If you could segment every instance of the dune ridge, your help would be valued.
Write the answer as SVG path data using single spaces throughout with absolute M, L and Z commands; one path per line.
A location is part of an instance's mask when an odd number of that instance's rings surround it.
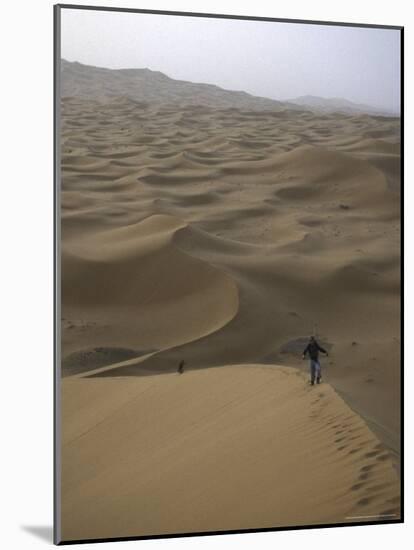
M 360 418 L 350 410 L 328 384 L 313 390 L 297 370 L 274 366 L 252 365 L 231 365 L 212 369 L 186 372 L 182 375 L 159 375 L 129 379 L 65 379 L 63 386 L 63 513 L 71 519 L 63 529 L 64 539 L 127 536 L 259 528 L 332 522 L 342 523 L 395 518 L 399 512 L 398 487 L 389 454 Z
M 162 349 L 197 339 L 219 329 L 233 318 L 238 308 L 238 288 L 230 276 L 207 263 L 183 252 L 173 244 L 173 233 L 186 225 L 171 216 L 153 215 L 135 224 L 95 233 L 88 239 L 66 242 L 62 250 L 62 302 L 65 319 L 81 309 L 83 317 L 88 316 L 90 325 L 83 323 L 81 327 L 84 342 L 98 350 L 104 345 L 120 351 L 138 346 L 142 349 Z M 73 352 L 81 351 L 82 337 L 75 333 L 75 339 L 72 345 L 68 344 L 70 362 L 63 360 L 63 375 L 80 371 L 82 367 L 73 363 Z M 88 370 L 87 359 L 94 360 L 95 353 L 83 356 L 84 364 Z M 72 322 L 67 333 L 77 327 Z M 200 316 L 200 307 L 204 314 Z

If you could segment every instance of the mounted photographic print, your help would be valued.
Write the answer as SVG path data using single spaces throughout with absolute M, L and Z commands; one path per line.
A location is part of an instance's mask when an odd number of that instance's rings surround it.
M 403 518 L 401 450 L 402 372 L 401 349 L 402 69 L 403 27 L 58 5 L 55 14 L 55 543 L 65 543 L 401 522 Z

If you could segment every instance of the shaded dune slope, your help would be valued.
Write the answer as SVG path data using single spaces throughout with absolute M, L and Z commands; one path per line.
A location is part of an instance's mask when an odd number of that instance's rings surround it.
M 238 289 L 231 277 L 210 265 L 179 250 L 172 242 L 173 232 L 184 225 L 170 216 L 153 216 L 133 225 L 93 234 L 90 238 L 75 243 L 69 242 L 63 247 L 62 268 L 64 275 L 62 287 L 63 315 L 70 316 L 81 310 L 83 318 L 95 319 L 96 325 L 85 331 L 85 344 L 99 348 L 105 346 L 113 349 L 119 347 L 146 349 L 167 347 L 196 339 L 218 329 L 225 324 L 236 314 L 238 307 Z M 77 372 L 91 367 L 87 359 L 94 361 L 93 353 L 83 357 L 83 365 L 74 365 Z M 63 362 L 64 373 L 73 373 L 71 353 Z M 82 347 L 82 342 L 78 336 L 75 346 Z M 105 329 L 105 324 L 110 324 L 110 335 Z

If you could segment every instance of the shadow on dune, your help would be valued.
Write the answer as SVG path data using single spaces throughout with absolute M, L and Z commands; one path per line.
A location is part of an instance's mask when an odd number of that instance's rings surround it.
M 106 369 L 101 372 L 97 372 L 88 376 L 86 373 L 85 378 L 110 378 L 132 376 L 148 376 L 160 374 L 169 374 L 177 372 L 182 358 L 176 360 L 171 358 L 158 355 L 154 355 L 141 362 L 138 357 L 136 363 L 123 366 L 120 365 L 113 368 Z
M 72 353 L 63 359 L 62 364 L 62 377 L 80 374 L 113 364 L 139 357 L 155 351 L 156 350 L 138 350 L 114 347 L 95 347 L 97 348 L 83 350 Z

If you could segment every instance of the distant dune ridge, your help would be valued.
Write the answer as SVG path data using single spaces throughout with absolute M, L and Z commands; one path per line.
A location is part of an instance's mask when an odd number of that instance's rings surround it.
M 111 69 L 86 65 L 78 62 L 72 62 L 62 59 L 61 64 L 61 96 L 103 100 L 119 97 L 127 97 L 136 101 L 209 106 L 213 108 L 239 108 L 259 110 L 308 110 L 324 113 L 369 114 L 373 115 L 396 116 L 396 114 L 386 109 L 353 102 L 342 98 L 330 98 L 308 95 L 282 101 L 252 95 L 242 91 L 231 91 L 212 84 L 198 83 L 173 79 L 159 71 L 154 71 L 147 68 L 125 69 Z
M 70 539 L 356 521 L 399 518 L 400 383 L 400 118 L 319 111 L 205 85 L 176 81 L 154 71 L 101 69 L 63 61 L 61 134 L 62 326 L 63 538 Z M 302 345 L 313 331 L 330 350 L 330 358 L 322 360 L 324 384 L 312 388 L 307 384 L 307 364 L 301 360 Z
M 397 113 L 391 111 L 384 108 L 375 107 L 350 101 L 343 98 L 326 98 L 317 96 L 307 95 L 294 98 L 289 100 L 290 103 L 323 113 L 328 113 L 337 112 L 351 114 L 363 114 L 361 113 L 376 115 L 397 116 Z
M 282 103 L 271 99 L 256 97 L 242 91 L 228 91 L 214 85 L 175 80 L 158 71 L 153 71 L 147 68 L 137 69 L 110 69 L 90 66 L 79 63 L 62 60 L 61 83 L 61 97 L 79 97 L 87 99 L 98 99 L 103 100 L 116 97 L 127 97 L 134 100 L 153 103 L 198 104 L 215 108 L 228 108 L 237 107 L 249 109 L 274 109 L 279 110 L 284 107 Z

